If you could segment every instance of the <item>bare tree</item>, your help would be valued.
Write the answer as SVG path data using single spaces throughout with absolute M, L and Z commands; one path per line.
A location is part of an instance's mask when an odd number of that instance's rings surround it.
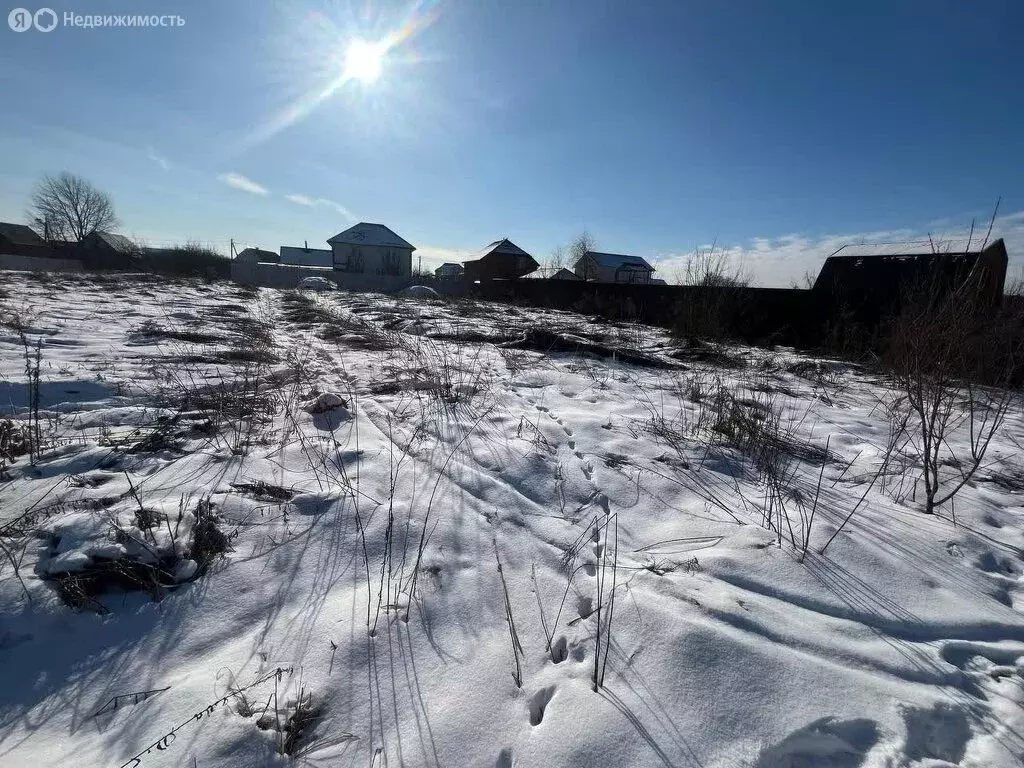
M 585 230 L 575 237 L 568 247 L 568 266 L 571 270 L 588 251 L 593 251 L 596 247 L 596 240 Z M 596 277 L 596 275 L 586 275 L 587 278 Z
M 545 265 L 545 272 L 549 277 L 560 269 L 567 266 L 566 261 L 566 249 L 561 245 L 557 245 L 552 251 Z
M 573 239 L 568 246 L 558 245 L 554 248 L 545 263 L 544 270 L 546 276 L 550 276 L 562 268 L 566 268 L 572 271 L 579 260 L 589 251 L 594 250 L 597 242 L 585 229 Z
M 113 203 L 109 195 L 95 187 L 84 178 L 68 172 L 63 172 L 56 177 L 47 175 L 37 185 L 32 195 L 30 205 L 30 217 L 34 224 L 43 231 L 44 238 L 48 240 L 65 240 L 79 242 L 96 231 L 109 231 L 117 227 L 119 223 L 115 213 Z

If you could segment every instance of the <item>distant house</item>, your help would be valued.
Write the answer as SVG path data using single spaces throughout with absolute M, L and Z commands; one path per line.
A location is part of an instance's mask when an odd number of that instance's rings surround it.
M 123 235 L 114 233 L 97 231 L 88 235 L 80 241 L 79 245 L 84 248 L 118 254 L 128 255 L 137 254 L 141 249 L 130 239 Z
M 301 247 L 289 246 L 281 246 L 279 263 L 290 265 L 325 267 L 334 267 L 333 251 L 326 249 L 313 249 L 306 246 Z
M 664 279 L 656 278 L 652 278 L 648 281 L 650 285 L 657 285 L 664 286 L 668 284 Z
M 650 283 L 654 269 L 645 259 L 635 256 L 588 251 L 573 265 L 573 270 L 580 279 L 601 282 L 628 283 Z
M 34 255 L 47 247 L 42 238 L 28 226 L 19 224 L 0 222 L 0 254 L 7 255 Z
M 562 267 L 549 276 L 549 279 L 558 280 L 572 280 L 577 281 L 583 279 L 573 272 L 566 268 Z
M 248 247 L 239 252 L 236 256 L 236 261 L 244 263 L 280 263 L 280 258 L 279 254 L 269 251 L 253 247 Z
M 464 267 L 458 263 L 448 262 L 435 269 L 434 273 L 436 278 L 442 280 L 452 280 L 461 278 L 464 274 Z
M 971 289 L 971 297 L 993 305 L 1001 302 L 1008 263 L 1008 255 L 1003 239 L 998 239 L 982 249 L 978 243 L 972 250 L 970 242 L 955 241 L 944 244 L 945 250 L 936 253 L 931 241 L 842 246 L 827 258 L 812 288 L 819 299 L 850 314 L 854 319 L 872 326 L 886 315 L 897 312 L 904 300 L 918 298 L 936 299 L 966 287 Z M 926 296 L 915 296 L 926 291 Z
M 362 222 L 334 236 L 326 241 L 332 246 L 333 262 L 334 268 L 346 272 L 371 275 L 404 276 L 411 276 L 412 270 L 411 255 L 416 248 L 384 225 Z
M 480 252 L 476 259 L 463 262 L 466 278 L 473 281 L 499 279 L 516 279 L 535 271 L 539 265 L 532 256 L 504 237 L 491 243 Z
M 75 250 L 87 269 L 125 269 L 137 266 L 142 249 L 126 236 L 114 233 L 96 231 L 86 236 L 75 246 L 71 246 Z

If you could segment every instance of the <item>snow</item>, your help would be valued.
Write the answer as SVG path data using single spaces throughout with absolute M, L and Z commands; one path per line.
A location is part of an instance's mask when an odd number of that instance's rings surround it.
M 321 277 L 307 277 L 299 281 L 298 288 L 301 290 L 324 291 L 333 291 L 337 287 L 330 281 Z
M 428 286 L 417 285 L 405 288 L 400 291 L 402 295 L 414 298 L 429 298 L 436 299 L 440 298 L 438 292 L 434 289 Z
M 7 275 L 0 312 L 17 312 L 41 347 L 41 414 L 48 450 L 34 466 L 20 456 L 0 481 L 0 543 L 22 558 L 17 574 L 0 551 L 0 765 L 284 766 L 286 744 L 299 764 L 314 766 L 827 766 L 1012 766 L 1024 759 L 1024 615 L 1020 446 L 1024 421 L 1018 406 L 991 447 L 985 470 L 957 496 L 955 509 L 924 516 L 912 482 L 871 482 L 887 437 L 883 383 L 869 371 L 784 350 L 728 349 L 733 367 L 715 367 L 712 356 L 684 355 L 660 329 L 539 309 L 349 293 L 312 294 L 135 277 Z M 805 559 L 763 523 L 757 475 L 736 451 L 712 449 L 710 431 L 697 426 L 717 381 L 756 397 L 769 384 L 792 419 L 799 445 L 833 454 L 825 465 L 800 459 L 794 486 L 820 499 Z M 158 590 L 113 588 L 75 608 L 56 589 L 110 563 L 169 563 Z M 2 413 L 26 418 L 25 356 L 17 333 L 2 332 L 0 342 Z M 195 544 L 210 520 L 226 539 L 226 551 L 202 566 Z M 824 553 L 817 553 L 863 496 L 866 501 Z M 524 343 L 559 336 L 557 351 Z M 605 685 L 593 690 L 597 652 Z

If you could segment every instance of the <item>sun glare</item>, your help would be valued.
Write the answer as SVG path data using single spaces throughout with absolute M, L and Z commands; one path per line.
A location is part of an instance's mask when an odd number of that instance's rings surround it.
M 386 50 L 386 46 L 380 43 L 371 43 L 360 39 L 356 39 L 350 43 L 345 55 L 343 75 L 345 79 L 355 79 L 367 84 L 372 84 L 381 76 Z

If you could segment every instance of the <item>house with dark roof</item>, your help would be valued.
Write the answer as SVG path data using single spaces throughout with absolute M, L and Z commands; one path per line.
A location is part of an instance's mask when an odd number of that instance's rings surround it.
M 548 279 L 557 280 L 564 280 L 577 281 L 582 279 L 580 276 L 566 268 L 563 267 L 558 269 L 549 275 Z
M 466 278 L 473 281 L 500 279 L 517 279 L 535 271 L 539 266 L 538 262 L 529 254 L 506 238 L 502 238 L 491 243 L 479 252 L 476 258 L 463 262 Z
M 124 235 L 114 233 L 97 231 L 88 235 L 78 243 L 69 245 L 69 250 L 81 259 L 84 267 L 88 269 L 129 269 L 137 266 L 142 250 L 138 245 Z
M 953 241 L 936 246 L 931 241 L 845 245 L 827 257 L 812 289 L 819 302 L 841 310 L 852 319 L 869 326 L 875 325 L 886 316 L 895 314 L 905 301 L 919 299 L 936 300 L 955 292 L 962 292 L 965 298 L 991 305 L 998 304 L 1002 298 L 1008 264 L 1008 254 L 1002 238 L 989 244 Z
M 464 269 L 462 265 L 454 262 L 447 262 L 436 268 L 434 272 L 436 278 L 442 280 L 453 280 L 462 278 L 464 275 Z
M 382 276 L 412 276 L 412 264 L 411 257 L 415 247 L 387 227 L 381 224 L 361 222 L 327 240 L 333 252 L 333 265 L 335 269 L 351 273 Z
M 591 251 L 587 251 L 573 266 L 573 270 L 578 277 L 585 280 L 601 282 L 650 284 L 654 268 L 642 257 Z
M 9 255 L 36 255 L 32 252 L 46 247 L 45 241 L 34 231 L 28 226 L 19 224 L 0 222 L 0 254 Z

